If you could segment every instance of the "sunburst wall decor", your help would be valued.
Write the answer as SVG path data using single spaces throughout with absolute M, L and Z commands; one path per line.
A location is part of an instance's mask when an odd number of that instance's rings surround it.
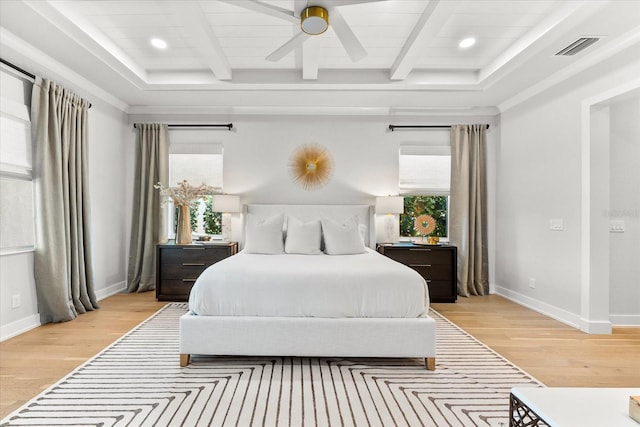
M 416 230 L 422 235 L 427 235 L 434 231 L 436 227 L 436 222 L 434 218 L 429 215 L 424 214 L 417 217 L 414 224 Z
M 293 182 L 298 183 L 305 190 L 315 190 L 320 188 L 327 184 L 333 173 L 333 159 L 328 149 L 321 145 L 317 144 L 306 144 L 297 148 L 292 154 L 289 167 Z

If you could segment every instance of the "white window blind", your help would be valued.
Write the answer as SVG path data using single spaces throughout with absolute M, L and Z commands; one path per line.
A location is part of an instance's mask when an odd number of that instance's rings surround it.
M 405 194 L 424 195 L 448 195 L 450 190 L 451 156 L 450 146 L 438 145 L 401 145 L 399 153 L 399 185 L 401 193 Z
M 223 148 L 222 144 L 210 143 L 180 143 L 171 141 L 169 149 L 169 186 L 175 186 L 179 182 L 186 180 L 193 186 L 204 184 L 222 189 L 223 185 Z
M 33 184 L 32 169 L 31 128 L 28 105 L 24 94 L 30 92 L 31 83 L 2 70 L 0 73 L 2 90 L 0 98 L 0 254 L 32 250 L 35 248 Z

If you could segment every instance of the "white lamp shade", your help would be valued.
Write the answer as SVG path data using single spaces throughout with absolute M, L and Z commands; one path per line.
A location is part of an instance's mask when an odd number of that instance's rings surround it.
M 376 197 L 375 212 L 379 214 L 397 214 L 404 213 L 404 198 L 401 196 L 387 196 L 383 197 Z
M 215 212 L 231 213 L 235 213 L 240 212 L 240 197 L 236 195 L 217 194 L 213 196 L 212 210 Z

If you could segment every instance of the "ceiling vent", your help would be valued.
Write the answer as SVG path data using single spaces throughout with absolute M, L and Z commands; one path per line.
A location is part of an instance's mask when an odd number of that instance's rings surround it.
M 599 40 L 600 40 L 600 37 L 581 37 L 564 48 L 555 54 L 557 56 L 572 56 L 580 52 L 593 44 Z

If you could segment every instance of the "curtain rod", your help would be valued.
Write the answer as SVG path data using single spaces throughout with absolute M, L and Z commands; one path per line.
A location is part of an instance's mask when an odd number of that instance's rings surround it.
M 396 125 L 390 124 L 388 128 L 392 131 L 396 129 L 418 128 L 433 129 L 449 129 L 453 126 L 449 125 Z M 489 129 L 489 125 L 487 124 L 485 129 Z
M 0 58 L 0 62 L 17 71 L 29 77 L 34 80 L 36 76 L 33 74 L 7 61 L 2 58 Z
M 224 127 L 228 129 L 230 132 L 233 127 L 233 123 L 229 123 L 227 124 L 168 124 L 167 126 L 170 128 L 198 128 L 219 127 Z M 137 124 L 134 123 L 134 128 L 137 128 Z
M 34 84 L 35 82 L 36 76 L 32 73 L 31 73 L 16 65 L 2 58 L 0 58 L 0 62 L 24 75 L 28 77 L 33 80 Z M 89 101 L 88 105 L 88 109 L 92 107 L 92 105 Z

